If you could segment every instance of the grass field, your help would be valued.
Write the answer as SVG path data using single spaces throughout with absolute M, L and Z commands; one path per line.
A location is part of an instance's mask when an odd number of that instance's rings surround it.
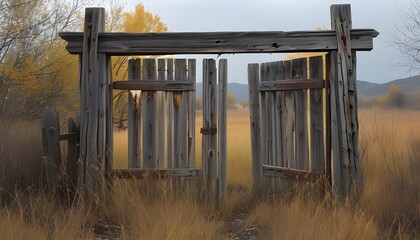
M 117 181 L 108 202 L 97 203 L 93 206 L 76 201 L 69 207 L 37 191 L 36 179 L 39 172 L 41 148 L 40 131 L 37 123 L 27 124 L 15 124 L 11 127 L 1 127 L 0 156 L 3 175 L 0 216 L 0 237 L 6 239 L 90 239 L 99 234 L 105 234 L 123 239 L 228 239 L 226 222 L 232 221 L 239 212 L 247 214 L 243 228 L 256 228 L 261 239 L 414 239 L 420 237 L 420 142 L 420 112 L 413 111 L 385 110 L 369 109 L 360 111 L 360 146 L 362 157 L 364 177 L 364 189 L 359 199 L 348 199 L 342 203 L 334 202 L 330 197 L 320 198 L 310 190 L 314 187 L 307 184 L 293 190 L 293 194 L 260 199 L 252 196 L 250 189 L 252 183 L 249 120 L 248 112 L 237 110 L 228 112 L 228 155 L 227 164 L 228 188 L 242 190 L 230 191 L 218 209 L 201 198 L 198 190 L 190 187 L 182 194 L 175 192 L 170 182 L 162 181 L 144 181 L 140 183 L 131 181 Z M 118 131 L 115 135 L 115 167 L 123 167 L 127 166 L 126 133 Z M 197 137 L 196 144 L 198 157 L 201 149 L 200 141 Z M 201 120 L 198 116 L 196 124 L 201 125 Z

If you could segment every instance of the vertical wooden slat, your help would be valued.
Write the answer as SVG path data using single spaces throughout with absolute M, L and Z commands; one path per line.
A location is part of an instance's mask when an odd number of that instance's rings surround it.
M 319 172 L 324 172 L 324 140 L 323 111 L 323 89 L 310 89 L 310 125 L 311 133 L 310 131 L 311 147 L 310 149 L 311 153 L 311 161 L 309 165 L 309 170 Z M 323 61 L 322 56 L 309 58 L 309 70 L 310 78 L 316 78 L 323 79 Z
M 152 168 L 156 168 L 157 163 L 156 152 L 157 148 L 156 143 L 156 137 L 157 130 L 156 119 L 156 91 L 142 91 L 142 146 L 144 166 L 147 169 Z M 142 80 L 156 80 L 157 76 L 156 67 L 156 59 L 143 59 L 142 70 Z
M 141 167 L 140 163 L 139 148 L 140 147 L 139 142 L 139 123 L 140 125 L 138 102 L 139 94 L 133 91 L 129 91 L 128 96 L 128 168 L 137 168 Z M 140 79 L 140 59 L 130 59 L 128 62 L 128 80 L 131 81 Z
M 79 139 L 78 137 L 74 139 L 69 139 L 67 144 L 68 146 L 67 151 L 67 155 L 66 174 L 68 178 L 67 188 L 70 194 L 70 198 L 74 196 L 77 184 L 78 175 L 77 171 L 77 167 L 79 156 L 79 149 L 78 142 L 79 144 Z M 74 133 L 78 135 L 80 130 L 80 128 L 79 119 L 74 120 L 73 118 L 69 118 L 68 121 L 68 133 Z
M 275 149 L 273 145 L 273 131 L 274 105 L 274 92 L 260 92 L 260 105 L 261 113 L 260 111 L 261 127 L 261 140 L 262 146 L 261 153 L 261 157 L 263 164 L 273 166 L 275 165 L 274 160 Z M 260 82 L 269 81 L 271 76 L 271 71 L 269 63 L 261 63 L 260 68 Z M 265 192 L 272 193 L 274 189 L 274 179 L 271 177 L 263 176 L 263 184 L 264 186 L 262 190 Z
M 165 136 L 167 131 L 166 129 L 167 125 L 165 123 L 165 111 L 166 105 L 165 96 L 165 92 L 157 92 L 157 119 L 158 123 L 157 128 L 157 162 L 158 162 L 157 166 L 161 169 L 165 168 L 166 157 L 165 140 Z M 166 72 L 166 63 L 165 59 L 158 59 L 158 63 L 157 76 L 158 80 L 162 80 L 162 81 L 166 80 L 165 74 Z
M 173 168 L 174 164 L 174 112 L 174 108 L 173 93 L 171 92 L 166 92 L 167 106 L 166 110 L 167 140 L 166 146 L 167 156 L 167 168 L 169 169 Z M 174 77 L 174 59 L 167 59 L 167 63 L 166 74 L 167 81 L 173 81 Z
M 105 132 L 106 120 L 106 92 L 107 88 L 106 83 L 106 78 L 100 78 L 100 71 L 106 70 L 106 66 L 107 59 L 104 53 L 98 54 L 97 50 L 99 33 L 104 31 L 105 27 L 105 12 L 103 8 L 87 8 L 85 12 L 83 53 L 81 83 L 81 128 L 80 159 L 81 163 L 80 168 L 82 177 L 78 183 L 80 191 L 87 200 L 99 196 L 98 194 L 104 183 L 102 182 L 104 173 L 104 168 L 103 163 L 106 154 L 105 141 L 106 134 Z
M 261 157 L 264 165 L 273 165 L 273 161 L 272 130 L 272 117 L 273 97 L 271 92 L 260 92 L 260 105 L 261 113 L 260 111 L 261 127 L 261 132 L 262 146 Z M 267 75 L 269 70 L 269 67 L 267 63 L 262 63 L 260 66 L 260 82 L 268 81 Z
M 331 107 L 332 109 L 331 114 L 333 127 L 332 129 L 333 141 L 332 145 L 334 154 L 333 157 L 333 173 L 333 189 L 344 196 L 350 191 L 352 186 L 357 183 L 361 178 L 361 169 L 358 148 L 358 121 L 357 106 L 356 85 L 356 61 L 351 50 L 350 31 L 352 25 L 350 5 L 331 5 L 331 26 L 333 30 L 337 30 L 337 38 L 338 48 L 336 58 L 331 60 L 332 67 L 338 66 L 336 70 L 331 71 L 332 75 L 331 90 L 337 92 L 332 96 Z M 333 104 L 333 97 L 335 99 Z
M 227 59 L 222 59 L 219 61 L 218 98 L 219 102 L 218 103 L 218 164 L 218 169 L 219 191 L 219 196 L 221 196 L 225 193 L 226 189 L 226 161 L 227 155 L 226 150 L 227 144 L 226 140 L 227 110 L 226 100 L 227 96 L 227 86 L 228 78 L 227 72 L 228 68 L 227 63 Z
M 195 166 L 195 117 L 196 111 L 195 101 L 196 95 L 195 91 L 192 91 L 188 93 L 188 167 L 190 168 L 194 168 Z M 188 62 L 188 81 L 196 83 L 196 60 L 194 59 L 189 59 Z
M 326 110 L 325 119 L 325 150 L 326 148 L 325 155 L 325 172 L 329 182 L 332 187 L 331 177 L 332 175 L 331 164 L 331 157 L 332 153 L 331 144 L 331 91 L 330 81 L 331 77 L 331 61 L 332 57 L 330 53 L 328 53 L 325 58 L 326 64 L 326 73 L 325 86 L 326 84 L 325 91 L 325 112 Z
M 260 158 L 261 144 L 260 132 L 261 128 L 260 115 L 260 111 L 259 88 L 258 89 L 260 73 L 259 75 L 259 64 L 248 64 L 248 75 L 249 97 L 250 120 L 251 134 L 252 160 L 253 177 L 254 185 L 254 190 L 259 190 L 261 186 L 263 174 L 262 173 L 262 159 Z
M 271 93 L 264 91 L 263 92 L 259 91 L 260 111 L 260 134 L 261 142 L 260 149 L 261 147 L 260 153 L 260 157 L 262 164 L 267 165 L 272 165 L 272 154 L 271 150 L 272 148 L 271 144 L 272 140 L 271 135 L 271 107 L 272 105 L 268 98 Z M 272 179 L 263 175 L 262 177 L 261 188 L 262 193 L 266 194 L 271 192 L 273 185 L 271 182 Z M 262 63 L 260 66 L 260 75 L 259 82 L 267 81 L 266 75 L 267 67 L 267 63 Z
M 292 168 L 296 168 L 295 159 L 295 99 L 293 91 L 287 91 L 284 93 L 285 113 L 285 133 L 284 137 L 285 141 L 285 149 L 287 161 L 287 167 Z M 284 73 L 284 79 L 292 79 L 292 61 L 283 61 Z
M 204 59 L 203 62 L 203 130 L 211 132 L 203 135 L 203 167 L 205 185 L 207 189 L 213 197 L 216 197 L 217 189 L 217 135 L 210 129 L 216 129 L 217 125 L 217 81 L 216 64 L 214 59 Z
M 308 160 L 309 156 L 308 145 L 308 138 L 307 103 L 307 90 L 295 90 L 296 112 L 296 131 L 295 135 L 296 155 L 296 167 L 299 169 L 308 170 L 309 161 Z M 295 79 L 307 79 L 307 58 L 302 58 L 298 59 L 292 59 L 292 77 Z
M 43 148 L 44 171 L 46 179 L 47 186 L 52 190 L 57 186 L 59 178 L 60 172 L 61 159 L 60 152 L 60 141 L 59 139 L 60 133 L 59 116 L 56 110 L 46 107 L 43 114 L 42 136 Z
M 270 93 L 268 101 L 272 101 L 271 106 L 271 113 L 272 123 L 271 132 L 272 143 L 271 150 L 273 158 L 272 163 L 273 166 L 285 166 L 282 162 L 286 160 L 283 158 L 284 152 L 283 143 L 282 145 L 283 139 L 284 117 L 282 111 L 284 93 L 280 91 Z M 279 80 L 283 79 L 283 62 L 281 61 L 267 63 L 267 70 L 266 74 L 267 80 L 271 81 L 275 80 Z M 276 178 L 272 178 L 272 184 L 273 194 L 284 190 L 284 179 Z
M 174 168 L 183 168 L 187 167 L 187 118 L 186 113 L 188 105 L 187 100 L 187 92 L 174 92 L 173 101 L 174 99 L 174 139 L 175 161 Z M 187 72 L 186 59 L 175 59 L 175 80 L 180 81 L 187 81 Z
M 272 92 L 270 97 L 272 102 L 272 110 L 271 108 L 272 114 L 272 144 L 273 166 L 282 166 L 283 151 L 282 140 L 282 125 L 284 121 L 282 114 L 282 92 Z M 273 62 L 267 63 L 267 71 L 266 76 L 269 81 L 279 80 L 283 79 L 283 61 Z
M 113 94 L 112 77 L 112 65 L 111 56 L 106 56 L 105 62 L 106 66 L 104 80 L 105 78 L 105 90 L 106 94 L 105 98 L 106 104 L 105 109 L 106 113 L 105 116 L 106 120 L 106 124 L 105 129 L 106 127 L 105 151 L 105 178 L 107 189 L 108 194 L 111 190 L 112 186 L 112 176 L 111 174 L 113 166 L 113 140 L 114 142 L 113 135 L 114 131 L 113 122 L 113 102 L 114 98 Z

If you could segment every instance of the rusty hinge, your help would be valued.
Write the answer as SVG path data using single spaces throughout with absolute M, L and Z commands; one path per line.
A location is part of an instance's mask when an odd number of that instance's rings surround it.
M 215 127 L 208 127 L 206 128 L 201 128 L 200 133 L 202 133 L 204 135 L 213 135 L 217 133 L 217 128 Z

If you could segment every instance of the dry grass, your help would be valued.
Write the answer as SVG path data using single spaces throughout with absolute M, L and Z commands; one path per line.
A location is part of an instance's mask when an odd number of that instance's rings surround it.
M 0 200 L 0 237 L 6 239 L 90 239 L 94 237 L 95 231 L 124 239 L 224 239 L 224 221 L 228 221 L 238 212 L 251 211 L 247 220 L 248 227 L 256 227 L 264 239 L 410 239 L 420 237 L 420 203 L 419 199 L 420 187 L 420 112 L 410 111 L 387 111 L 369 109 L 360 111 L 360 147 L 362 152 L 364 171 L 364 189 L 360 199 L 356 201 L 351 199 L 343 203 L 336 203 L 328 198 L 321 199 L 309 191 L 313 186 L 307 185 L 295 189 L 293 197 L 279 197 L 257 200 L 249 193 L 252 182 L 251 173 L 251 157 L 249 123 L 249 117 L 247 111 L 233 111 L 228 113 L 228 148 L 227 171 L 229 192 L 217 210 L 203 199 L 200 188 L 196 188 L 191 184 L 187 184 L 183 191 L 174 191 L 176 182 L 160 181 L 116 181 L 111 195 L 107 202 L 91 206 L 76 202 L 70 207 L 64 206 L 50 197 L 32 190 L 21 190 L 33 185 L 39 177 L 41 161 L 41 152 L 40 127 L 36 124 L 20 124 L 0 129 L 0 158 L 3 174 L 2 188 L 7 187 L 11 201 Z M 127 166 L 127 136 L 125 132 L 119 132 L 115 134 L 114 154 L 115 158 L 114 167 L 122 168 Z M 201 138 L 196 139 L 198 166 L 200 161 Z M 197 124 L 201 127 L 201 118 L 197 117 Z M 19 187 L 16 192 L 12 192 L 15 186 Z

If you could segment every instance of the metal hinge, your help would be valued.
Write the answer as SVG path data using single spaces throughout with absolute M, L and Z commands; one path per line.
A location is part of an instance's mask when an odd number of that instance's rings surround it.
M 217 133 L 217 128 L 215 127 L 208 127 L 206 128 L 201 128 L 200 133 L 202 133 L 204 135 L 213 135 Z

